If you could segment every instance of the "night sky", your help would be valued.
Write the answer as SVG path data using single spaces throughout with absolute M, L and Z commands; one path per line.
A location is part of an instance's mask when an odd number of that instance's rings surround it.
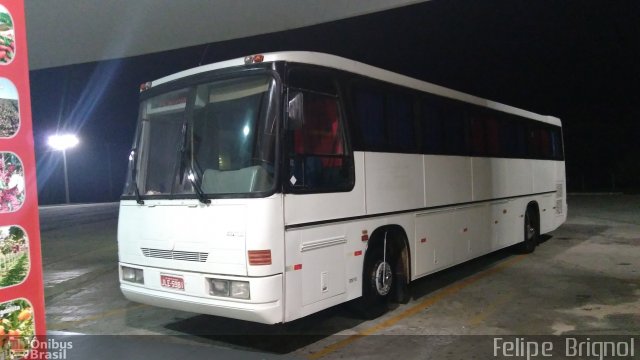
M 39 70 L 30 72 L 40 204 L 63 203 L 64 195 L 61 155 L 46 149 L 46 138 L 58 128 L 77 131 L 82 141 L 79 147 L 68 151 L 71 202 L 116 201 L 122 191 L 128 152 L 132 142 L 136 119 L 139 84 L 191 67 L 254 53 L 288 50 L 305 50 L 325 52 L 349 58 L 492 100 L 563 119 L 569 191 L 616 191 L 637 192 L 640 188 L 640 81 L 640 1 L 546 0 L 434 0 L 429 2 L 300 29 L 122 59 Z

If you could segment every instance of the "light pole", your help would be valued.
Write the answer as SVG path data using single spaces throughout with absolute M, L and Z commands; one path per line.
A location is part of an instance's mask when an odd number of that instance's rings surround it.
M 70 203 L 69 192 L 68 178 L 67 167 L 66 150 L 75 146 L 79 143 L 79 139 L 75 135 L 71 134 L 57 134 L 49 136 L 48 141 L 48 145 L 55 150 L 59 150 L 62 151 L 63 157 L 64 178 L 65 186 L 65 194 L 66 204 Z

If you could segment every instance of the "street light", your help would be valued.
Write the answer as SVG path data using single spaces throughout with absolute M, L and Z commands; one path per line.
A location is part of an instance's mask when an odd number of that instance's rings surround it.
M 64 178 L 65 184 L 65 194 L 66 204 L 70 203 L 69 193 L 68 178 L 67 168 L 66 151 L 68 149 L 74 147 L 79 143 L 79 139 L 75 135 L 71 134 L 57 134 L 49 136 L 48 141 L 48 145 L 53 149 L 62 151 L 63 157 Z

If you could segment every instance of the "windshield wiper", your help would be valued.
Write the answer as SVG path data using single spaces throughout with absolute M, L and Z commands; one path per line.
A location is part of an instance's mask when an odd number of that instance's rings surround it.
M 137 183 L 137 158 L 136 149 L 135 147 L 131 149 L 132 162 L 133 160 L 132 169 L 132 174 L 131 172 L 133 184 L 136 201 L 139 205 L 144 205 L 144 202 L 141 197 Z
M 180 179 L 180 183 L 184 182 L 185 163 L 188 163 L 189 175 L 188 173 L 187 178 L 190 182 L 197 196 L 199 201 L 204 204 L 210 204 L 211 200 L 207 198 L 196 178 L 196 171 L 193 165 L 193 162 L 187 158 L 188 136 L 188 124 L 185 119 L 182 131 L 183 136 L 182 143 L 179 149 L 180 155 L 180 164 L 179 169 Z
M 187 177 L 191 183 L 193 188 L 195 191 L 198 197 L 198 199 L 201 203 L 206 204 L 210 204 L 211 200 L 207 198 L 200 185 L 196 179 L 194 172 L 193 165 L 192 163 L 189 170 L 190 172 L 188 176 L 187 174 Z

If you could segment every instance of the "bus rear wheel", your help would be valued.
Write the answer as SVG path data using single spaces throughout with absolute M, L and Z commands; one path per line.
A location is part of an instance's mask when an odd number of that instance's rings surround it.
M 523 241 L 519 246 L 519 252 L 525 254 L 532 253 L 535 249 L 538 243 L 539 230 L 534 211 L 532 207 L 528 207 L 525 213 L 524 218 L 524 237 Z

